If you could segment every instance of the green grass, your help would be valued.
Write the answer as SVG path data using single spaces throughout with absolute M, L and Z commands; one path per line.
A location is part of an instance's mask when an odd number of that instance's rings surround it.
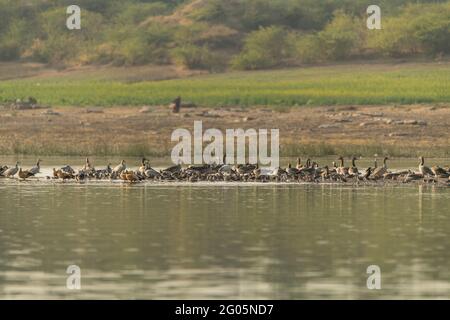
M 236 72 L 171 80 L 130 83 L 118 81 L 96 80 L 80 77 L 73 78 L 69 76 L 46 78 L 32 78 L 0 82 L 0 103 L 30 96 L 37 98 L 41 103 L 57 106 L 78 106 L 151 105 L 166 104 L 178 95 L 197 104 L 207 106 L 248 106 L 259 105 L 282 106 L 307 105 L 388 104 L 443 103 L 450 102 L 450 63 L 422 63 L 418 64 L 357 64 L 269 71 L 249 72 Z
M 410 145 L 390 145 L 377 143 L 359 144 L 351 145 L 347 144 L 343 145 L 335 145 L 324 143 L 307 143 L 305 144 L 285 144 L 280 149 L 280 157 L 297 157 L 300 155 L 305 155 L 313 157 L 319 157 L 336 156 L 341 155 L 347 157 L 355 156 L 372 157 L 376 154 L 380 156 L 386 155 L 391 157 L 406 158 L 424 156 L 428 158 L 446 158 L 450 157 L 450 146 L 432 147 L 425 147 Z M 11 146 L 0 145 L 0 155 L 45 156 L 115 156 L 138 157 L 146 156 L 157 157 L 169 157 L 171 150 L 143 143 L 134 143 L 124 146 L 107 145 L 100 143 L 93 143 L 88 145 L 58 144 L 20 144 L 18 143 Z

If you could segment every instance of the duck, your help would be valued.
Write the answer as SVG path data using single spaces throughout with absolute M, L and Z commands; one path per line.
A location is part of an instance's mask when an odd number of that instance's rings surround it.
M 72 179 L 74 178 L 73 174 L 68 173 L 61 170 L 56 170 L 54 167 L 53 169 L 53 173 L 54 177 L 59 178 L 57 179 L 62 179 L 63 181 Z M 79 171 L 82 172 L 84 173 L 84 171 Z
M 322 173 L 321 172 L 321 177 L 324 182 L 326 180 L 329 179 L 330 175 L 330 173 L 328 165 L 327 165 L 322 168 L 324 169 Z
M 99 179 L 105 178 L 111 175 L 112 171 L 111 167 L 111 163 L 108 163 L 107 167 L 104 169 L 96 170 L 95 172 L 95 176 L 98 180 Z
M 5 171 L 9 169 L 8 168 L 7 166 L 0 166 L 0 176 L 2 176 Z
M 405 183 L 407 183 L 413 181 L 420 180 L 424 178 L 424 175 L 420 173 L 419 174 L 411 171 L 409 171 L 409 172 L 405 177 L 403 181 Z
M 351 166 L 348 170 L 348 174 L 351 176 L 358 176 L 359 174 L 358 168 L 356 166 L 356 162 L 357 158 L 356 157 L 352 157 L 352 168 Z
M 85 173 L 86 172 L 81 171 L 79 172 L 75 175 L 75 180 L 78 182 L 84 182 L 82 181 L 86 180 L 87 176 Z
M 126 173 L 126 177 L 125 175 L 127 181 L 131 182 L 135 182 L 140 180 L 138 176 L 135 172 L 131 171 L 130 171 Z
M 440 178 L 448 177 L 449 175 L 449 173 L 444 169 L 439 166 L 433 166 L 432 168 L 431 166 L 431 170 L 436 177 L 442 177 Z
M 228 164 L 226 161 L 226 155 L 224 155 L 223 158 L 223 164 L 219 167 L 218 172 L 218 173 L 227 174 L 231 174 L 232 170 L 232 165 Z
M 3 174 L 2 175 L 7 178 L 14 177 L 12 176 L 16 175 L 19 170 L 19 166 L 20 162 L 17 161 L 14 167 L 12 167 L 3 172 Z
M 298 156 L 297 161 L 296 169 L 301 170 L 299 169 L 303 168 L 303 165 L 301 163 L 301 158 L 299 157 Z
M 387 174 L 387 160 L 390 158 L 386 157 L 385 157 L 383 161 L 383 167 L 379 167 L 375 169 L 374 170 L 371 176 L 371 178 L 375 179 L 379 179 L 383 177 L 386 172 Z
M 167 173 L 172 173 L 170 174 L 178 173 L 182 170 L 181 164 L 177 164 L 179 165 L 175 165 L 167 168 L 162 171 L 162 172 Z
M 141 174 L 145 174 L 145 170 L 146 171 L 148 167 L 147 162 L 148 161 L 144 156 L 141 161 L 141 167 L 140 165 L 139 171 Z
M 433 176 L 434 174 L 432 170 L 428 167 L 424 165 L 424 157 L 422 156 L 420 157 L 419 158 L 420 161 L 419 166 L 419 171 L 424 177 L 427 176 Z
M 329 167 L 329 171 L 332 172 L 336 173 L 337 171 L 338 165 L 337 167 L 336 161 L 333 161 L 332 163 L 332 167 L 331 171 Z
M 298 170 L 298 174 L 305 175 L 310 175 L 316 172 L 316 169 L 317 165 L 314 161 L 312 165 L 311 163 L 311 159 L 308 158 L 306 161 L 306 165 L 299 169 Z
M 29 172 L 33 174 L 34 175 L 38 174 L 39 172 L 40 174 L 40 163 L 43 161 L 40 159 L 38 159 L 36 165 L 29 170 Z
M 344 159 L 341 155 L 338 159 L 341 163 L 340 167 L 337 168 L 337 173 L 343 175 L 344 175 L 344 176 L 349 174 L 349 168 L 344 166 Z
M 66 165 L 62 167 L 61 166 L 60 170 L 66 173 L 71 174 L 75 174 L 75 171 L 71 166 L 67 165 Z
M 93 167 L 90 162 L 89 159 L 90 158 L 86 158 L 85 164 L 83 168 L 83 170 L 87 172 L 92 170 L 93 168 Z
M 154 169 L 148 164 L 148 168 L 145 170 L 144 175 L 145 177 L 153 179 L 156 178 L 160 178 L 161 176 L 161 175 L 158 171 Z
M 257 162 L 255 169 L 253 170 L 253 174 L 257 180 L 261 175 L 261 168 L 260 168 L 258 163 Z
M 368 180 L 372 172 L 372 168 L 370 167 L 369 166 L 363 174 L 362 177 L 363 180 Z
M 245 165 L 241 164 L 238 165 L 236 169 L 237 169 L 236 171 L 241 175 L 243 175 L 251 173 L 256 167 L 256 165 L 247 163 Z
M 299 172 L 300 171 L 296 168 L 293 168 L 291 164 L 292 163 L 288 163 L 288 169 L 287 167 L 286 171 L 289 176 L 296 176 Z
M 125 160 L 122 160 L 120 164 L 115 167 L 112 171 L 113 174 L 117 175 L 121 175 L 122 172 L 126 170 L 126 164 Z
M 270 175 L 274 178 L 278 180 L 282 178 L 287 176 L 287 172 L 283 169 L 280 167 L 278 167 L 274 169 Z
M 121 172 L 120 175 L 121 180 L 131 182 L 135 182 L 139 180 L 136 174 L 132 171 L 125 170 Z
M 34 174 L 32 172 L 28 171 L 23 171 L 22 168 L 20 168 L 18 174 L 19 178 L 23 180 L 25 180 L 30 177 L 34 176 Z

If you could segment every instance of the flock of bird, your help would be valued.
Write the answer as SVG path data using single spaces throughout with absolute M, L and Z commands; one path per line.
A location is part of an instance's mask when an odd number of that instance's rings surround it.
M 384 158 L 382 166 L 378 166 L 376 158 L 373 166 L 360 171 L 356 165 L 357 157 L 352 157 L 350 166 L 345 166 L 345 161 L 343 157 L 339 157 L 337 162 L 333 162 L 332 167 L 326 166 L 320 167 L 318 163 L 309 159 L 303 164 L 299 157 L 295 167 L 289 163 L 287 168 L 277 168 L 273 170 L 262 170 L 258 164 L 245 164 L 235 165 L 227 164 L 224 156 L 222 164 L 190 165 L 184 169 L 180 164 L 161 170 L 153 169 L 148 160 L 144 157 L 138 170 L 129 170 L 124 159 L 113 169 L 109 163 L 104 169 L 96 169 L 87 157 L 83 167 L 76 172 L 71 166 L 67 165 L 58 169 L 53 168 L 53 175 L 45 177 L 48 179 L 75 180 L 80 182 L 92 179 L 99 179 L 120 180 L 132 183 L 148 180 L 165 181 L 186 181 L 190 182 L 203 181 L 240 181 L 244 182 L 253 181 L 267 182 L 271 181 L 282 182 L 344 182 L 390 180 L 406 183 L 416 181 L 450 184 L 450 168 L 437 166 L 430 167 L 426 166 L 423 156 L 419 158 L 418 171 L 405 170 L 397 171 L 388 170 L 387 162 L 388 158 Z M 36 176 L 40 171 L 42 162 L 39 158 L 35 166 L 27 170 L 22 170 L 18 161 L 14 167 L 0 166 L 0 177 L 9 178 L 18 177 L 21 181 Z

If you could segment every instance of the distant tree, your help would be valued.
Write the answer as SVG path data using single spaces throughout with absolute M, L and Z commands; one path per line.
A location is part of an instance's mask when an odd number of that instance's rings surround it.
M 290 49 L 287 39 L 288 32 L 284 28 L 277 26 L 265 27 L 267 28 L 262 27 L 257 31 L 251 32 L 245 40 L 245 44 L 242 52 L 233 59 L 232 64 L 234 68 L 241 69 L 260 69 L 273 67 L 282 64 L 283 60 L 289 56 Z
M 318 54 L 323 55 L 326 60 L 341 60 L 350 57 L 353 53 L 357 53 L 361 48 L 363 41 L 363 35 L 364 25 L 361 19 L 355 18 L 341 11 L 335 12 L 333 20 L 324 28 L 324 30 L 318 33 L 321 49 Z

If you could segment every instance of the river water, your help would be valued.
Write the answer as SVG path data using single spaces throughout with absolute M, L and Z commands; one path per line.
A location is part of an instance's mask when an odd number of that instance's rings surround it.
M 374 186 L 238 183 L 149 183 L 134 185 L 106 181 L 82 184 L 47 181 L 44 176 L 51 173 L 51 166 L 43 169 L 39 181 L 20 181 L 0 178 L 0 299 L 36 298 L 47 299 L 265 299 L 345 299 L 450 298 L 450 188 L 430 185 L 396 185 Z M 81 290 L 69 290 L 66 286 L 69 265 L 77 265 L 81 271 Z M 369 290 L 366 283 L 369 276 L 367 267 L 377 265 L 381 272 L 381 290 Z

